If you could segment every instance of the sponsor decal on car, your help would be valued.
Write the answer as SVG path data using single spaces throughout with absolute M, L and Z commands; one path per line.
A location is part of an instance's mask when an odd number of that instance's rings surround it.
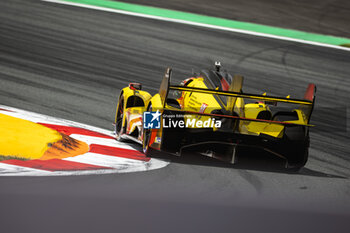
M 208 104 L 204 103 L 201 105 L 201 107 L 199 111 L 200 113 L 204 113 L 205 110 L 208 106 Z

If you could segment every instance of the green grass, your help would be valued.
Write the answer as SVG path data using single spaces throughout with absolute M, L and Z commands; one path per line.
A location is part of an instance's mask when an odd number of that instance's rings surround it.
M 23 158 L 18 156 L 8 156 L 0 155 L 0 161 L 9 160 L 15 159 L 16 160 L 24 160 L 22 161 L 29 160 L 27 158 Z
M 310 41 L 324 44 L 337 45 L 350 44 L 350 38 L 345 38 L 327 35 L 305 32 L 297 30 L 288 29 L 246 22 L 242 22 L 238 21 L 197 14 L 166 9 L 122 2 L 107 0 L 62 0 L 68 2 L 100 7 L 113 9 L 161 17 L 198 23 L 243 30 L 272 35 L 292 38 L 300 40 Z

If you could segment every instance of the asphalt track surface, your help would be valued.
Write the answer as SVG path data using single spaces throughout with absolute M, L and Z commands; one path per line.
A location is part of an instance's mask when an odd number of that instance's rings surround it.
M 182 158 L 166 157 L 172 161 L 168 167 L 148 172 L 123 174 L 64 177 L 0 177 L 0 216 L 1 232 L 59 232 L 66 231 L 87 232 L 234 232 L 268 232 L 347 232 L 349 227 L 350 205 L 350 173 L 348 112 L 342 110 L 349 107 L 350 73 L 350 52 L 245 35 L 139 18 L 30 0 L 0 1 L 0 103 L 6 105 L 89 124 L 112 130 L 117 93 L 131 81 L 142 82 L 145 89 L 155 94 L 166 66 L 174 67 L 174 83 L 191 74 L 191 68 L 197 70 L 208 66 L 215 60 L 220 60 L 228 70 L 245 76 L 244 91 L 260 93 L 264 91 L 274 95 L 301 97 L 308 82 L 314 82 L 318 85 L 317 104 L 313 123 L 321 126 L 311 131 L 310 159 L 305 168 L 298 173 L 289 173 L 279 168 L 279 161 L 265 154 L 247 154 L 241 165 L 232 166 L 192 154 Z
M 125 2 L 145 5 L 176 10 L 235 20 L 279 27 L 336 36 L 350 38 L 350 27 L 348 23 L 350 20 L 350 2 L 347 0 L 248 0 L 250 1 L 242 0 L 166 0 L 118 0 Z

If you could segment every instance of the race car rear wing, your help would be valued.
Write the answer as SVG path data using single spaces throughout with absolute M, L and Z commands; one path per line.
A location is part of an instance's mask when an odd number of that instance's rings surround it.
M 186 91 L 196 92 L 200 93 L 209 94 L 220 95 L 232 97 L 238 97 L 251 99 L 268 101 L 277 102 L 281 102 L 297 104 L 306 105 L 313 105 L 313 101 L 307 100 L 298 99 L 286 98 L 272 96 L 268 96 L 252 94 L 243 93 L 226 91 L 212 90 L 202 88 L 188 87 L 179 86 L 175 85 L 176 86 L 169 86 L 169 89 L 173 90 Z
M 237 98 L 244 98 L 264 101 L 273 102 L 280 102 L 294 104 L 299 104 L 299 109 L 303 112 L 307 119 L 307 124 L 309 124 L 314 105 L 315 99 L 316 88 L 315 84 L 309 84 L 304 96 L 304 99 L 287 98 L 254 94 L 242 93 L 243 77 L 239 75 L 235 75 L 231 84 L 228 91 L 206 89 L 204 88 L 189 87 L 176 85 L 170 85 L 170 81 L 172 70 L 169 66 L 166 70 L 164 77 L 161 83 L 159 92 L 164 110 L 166 106 L 169 90 L 196 92 L 200 93 L 216 95 L 221 95 L 229 97 L 227 104 L 228 109 L 233 109 L 235 102 Z M 244 118 L 240 117 L 233 117 L 237 118 L 250 121 L 259 121 L 264 122 L 277 123 L 275 121 L 255 119 Z M 278 122 L 281 124 L 291 124 L 293 123 L 288 123 Z M 213 115 L 209 114 L 201 113 L 201 115 Z

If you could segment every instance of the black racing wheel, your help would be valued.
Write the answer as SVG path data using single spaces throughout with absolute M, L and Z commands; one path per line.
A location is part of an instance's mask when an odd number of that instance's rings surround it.
M 151 129 L 143 129 L 143 152 L 146 156 L 150 156 L 151 148 L 150 149 L 149 144 L 151 136 Z M 147 109 L 148 112 L 152 111 L 152 105 L 150 104 Z
M 119 99 L 119 101 L 117 107 L 115 121 L 115 131 L 116 139 L 119 141 L 123 141 L 123 139 L 121 137 L 122 134 L 125 133 L 126 127 L 126 121 L 123 128 L 124 107 L 124 98 L 122 94 Z

